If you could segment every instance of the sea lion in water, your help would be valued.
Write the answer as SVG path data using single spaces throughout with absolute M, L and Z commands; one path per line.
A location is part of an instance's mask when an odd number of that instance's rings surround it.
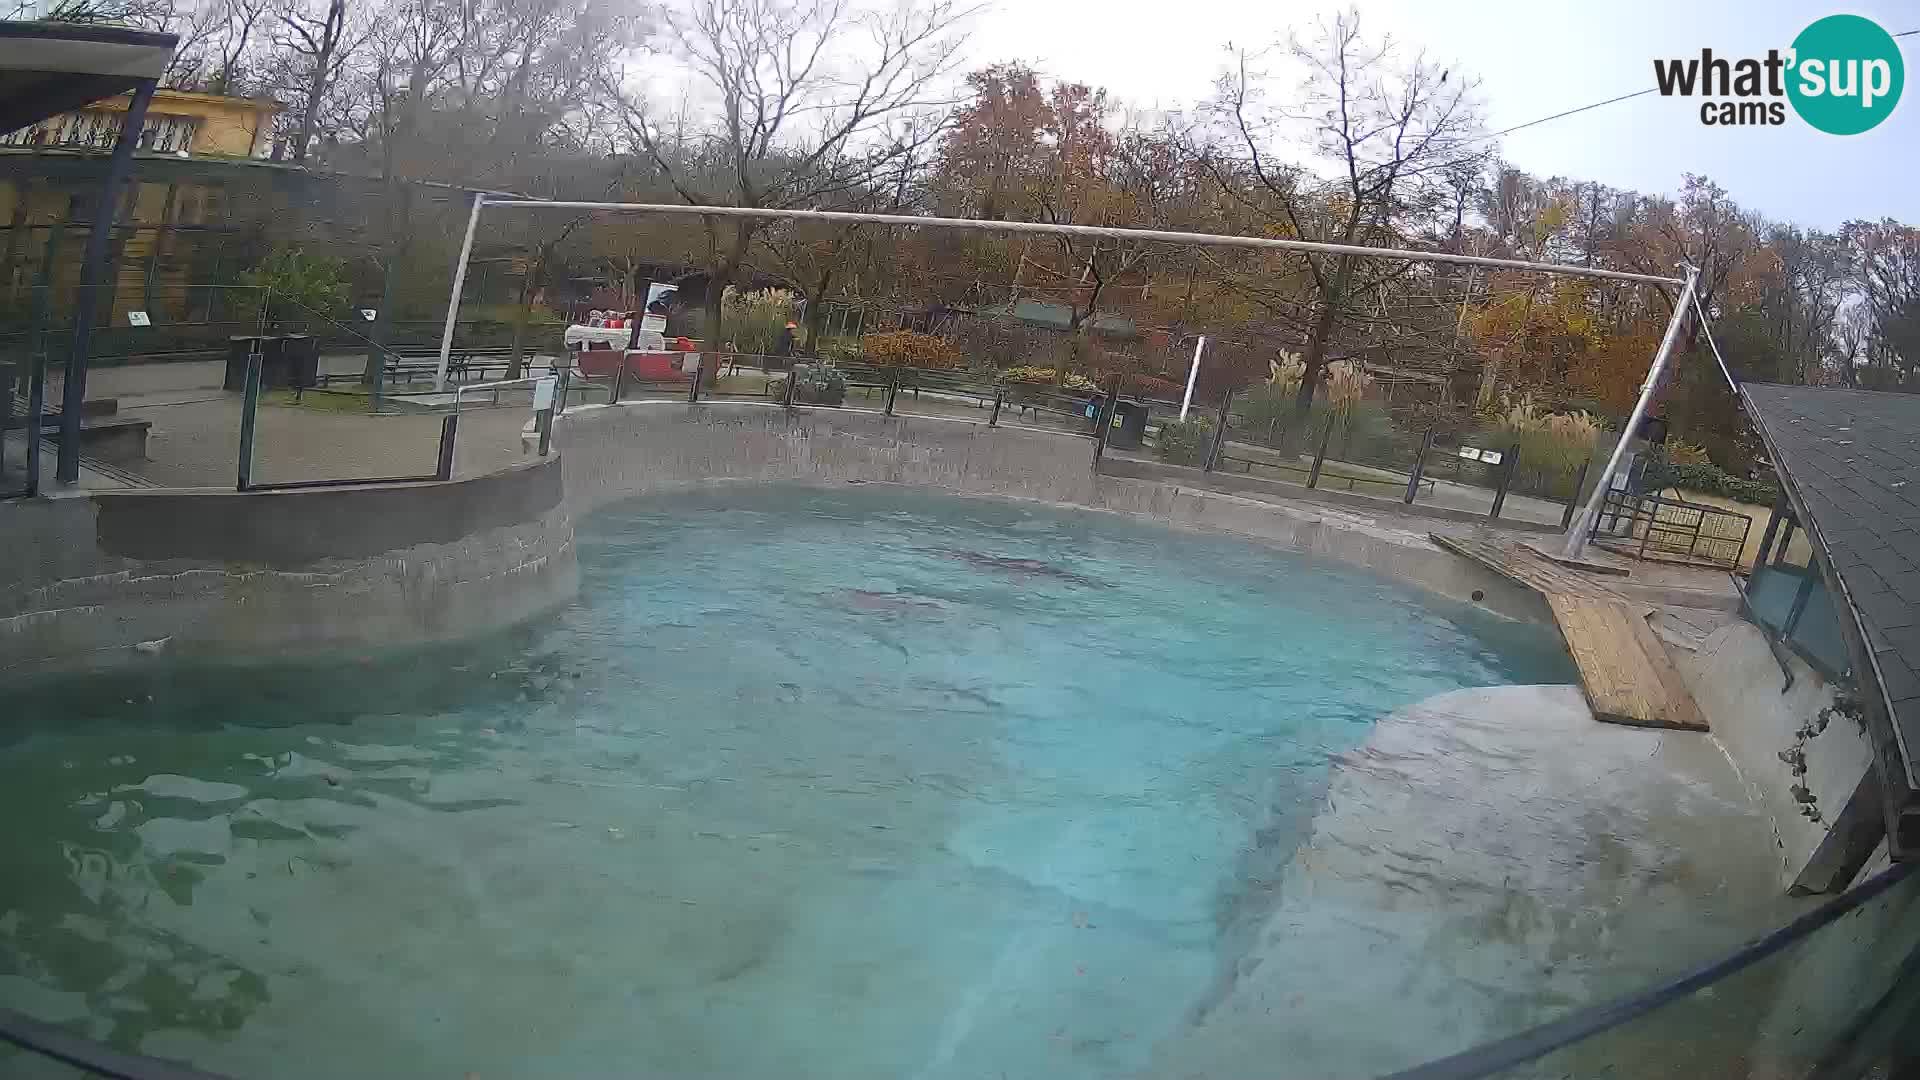
M 998 570 L 1007 573 L 1049 578 L 1086 586 L 1101 586 L 1102 583 L 1042 560 L 990 555 L 974 551 L 948 550 L 941 553 L 979 568 Z
M 926 609 L 939 610 L 943 606 L 936 602 L 907 594 L 882 592 L 862 589 L 851 589 L 845 594 L 848 605 L 852 610 L 875 614 L 894 614 Z

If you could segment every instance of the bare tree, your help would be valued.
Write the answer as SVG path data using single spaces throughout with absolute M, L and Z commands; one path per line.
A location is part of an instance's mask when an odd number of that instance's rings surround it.
M 1265 87 L 1260 54 L 1240 51 L 1234 67 L 1221 79 L 1210 111 L 1219 132 L 1205 159 L 1219 187 L 1254 223 L 1276 235 L 1347 245 L 1391 246 L 1406 243 L 1422 220 L 1448 205 L 1445 177 L 1473 155 L 1480 126 L 1470 83 L 1420 56 L 1397 63 L 1390 39 L 1373 46 L 1362 37 L 1357 12 L 1349 11 L 1321 24 L 1316 39 L 1291 41 L 1287 52 L 1309 72 L 1300 93 L 1277 100 Z M 1321 379 L 1335 334 L 1358 301 L 1407 271 L 1405 265 L 1344 255 L 1300 255 L 1310 287 L 1304 296 L 1289 287 L 1246 290 L 1278 319 L 1303 331 L 1306 364 L 1295 405 L 1296 415 L 1305 417 Z M 1325 170 L 1285 163 L 1284 146 L 1306 143 Z
M 851 13 L 842 0 L 694 0 L 688 13 L 666 16 L 666 47 L 691 69 L 710 108 L 671 135 L 652 103 L 615 82 L 612 89 L 628 144 L 651 160 L 686 204 L 767 208 L 810 208 L 879 182 L 934 138 L 938 125 L 904 122 L 953 103 L 945 83 L 958 59 L 960 21 L 967 15 L 949 0 L 909 3 L 884 13 Z M 709 253 L 705 312 L 709 337 L 721 333 L 721 295 L 743 264 L 762 221 L 706 218 Z
M 143 29 L 165 29 L 176 19 L 177 13 L 173 0 L 13 0 L 0 6 L 0 20 L 43 20 L 88 25 L 111 25 L 135 27 Z
M 347 0 L 322 0 L 324 7 L 311 10 L 305 0 L 286 0 L 278 15 L 280 33 L 276 37 L 276 45 L 295 60 L 301 106 L 298 124 L 292 142 L 292 157 L 295 162 L 305 161 L 327 92 L 337 80 L 357 41 L 350 33 Z

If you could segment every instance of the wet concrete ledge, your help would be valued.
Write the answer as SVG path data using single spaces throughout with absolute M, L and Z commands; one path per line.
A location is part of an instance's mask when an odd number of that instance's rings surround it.
M 235 660 L 402 646 L 470 637 L 513 624 L 571 598 L 577 586 L 571 517 L 564 500 L 560 461 L 552 458 L 485 475 L 444 483 L 243 493 L 215 490 L 88 492 L 12 502 L 0 508 L 0 574 L 0 677 L 115 667 L 166 657 Z
M 1508 617 L 1550 624 L 1550 616 L 1538 595 L 1437 548 L 1426 538 L 1434 520 L 1370 512 L 1358 507 L 1271 501 L 1186 485 L 1172 479 L 1093 474 L 1091 441 L 1051 431 L 928 417 L 894 416 L 855 410 L 794 410 L 749 403 L 640 402 L 572 409 L 555 424 L 554 443 L 566 457 L 566 504 L 576 516 L 618 499 L 727 482 L 892 483 L 968 496 L 1020 499 L 1140 516 L 1174 527 L 1217 532 L 1356 565 L 1459 601 L 1475 603 Z
M 1267 911 L 1240 932 L 1242 947 L 1193 1023 L 1158 1049 L 1151 1075 L 1167 1077 L 1376 1076 L 1458 1052 L 1689 972 L 1780 926 L 1818 901 L 1784 895 L 1769 823 L 1750 800 L 1738 768 L 1703 735 L 1597 725 L 1573 686 L 1507 686 L 1439 694 L 1380 720 L 1362 747 L 1335 759 L 1325 799 L 1299 849 L 1273 882 Z M 1792 951 L 1620 1029 L 1503 1076 L 1803 1076 L 1894 979 L 1900 962 L 1920 941 L 1916 888 L 1909 888 Z

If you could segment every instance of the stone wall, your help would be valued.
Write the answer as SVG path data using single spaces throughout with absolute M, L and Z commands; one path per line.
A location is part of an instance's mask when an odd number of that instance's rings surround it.
M 1872 743 L 1856 722 L 1838 716 L 1816 734 L 1800 734 L 1836 697 L 1836 688 L 1800 659 L 1783 649 L 1778 660 L 1758 626 L 1735 620 L 1711 633 L 1694 652 L 1674 651 L 1675 659 L 1715 737 L 1726 749 L 1756 800 L 1772 821 L 1782 887 L 1791 884 L 1805 866 L 1872 762 Z M 1796 774 L 1782 752 L 1798 752 L 1806 771 Z M 1804 805 L 1792 789 L 1802 785 L 1813 801 Z M 1802 811 L 1809 804 L 1820 814 L 1817 820 Z
M 566 456 L 567 503 L 577 515 L 616 499 L 721 482 L 899 483 L 966 495 L 1026 499 L 1136 515 L 1174 526 L 1226 533 L 1367 568 L 1454 599 L 1480 603 L 1505 616 L 1546 622 L 1550 616 L 1537 595 L 1438 548 L 1425 538 L 1430 522 L 1350 509 L 1273 501 L 1191 487 L 1166 480 L 1094 474 L 1091 441 L 1057 433 L 928 417 L 892 417 L 848 410 L 788 410 L 749 403 L 646 402 L 571 410 L 557 422 L 553 442 Z
M 158 655 L 236 659 L 411 644 L 464 637 L 511 624 L 567 599 L 578 586 L 570 516 L 562 494 L 560 461 L 552 459 L 454 483 L 255 492 L 145 490 L 88 493 L 13 502 L 0 509 L 0 675 L 7 676 L 122 665 Z

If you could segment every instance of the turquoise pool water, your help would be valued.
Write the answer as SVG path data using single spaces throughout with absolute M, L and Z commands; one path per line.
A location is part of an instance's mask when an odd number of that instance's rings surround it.
M 1229 979 L 1237 945 L 1311 813 L 1332 755 L 1356 746 L 1384 712 L 1457 686 L 1570 681 L 1571 669 L 1549 636 L 1307 558 L 1107 516 L 862 489 L 742 488 L 629 502 L 580 523 L 580 600 L 518 633 L 459 648 L 292 668 L 164 671 L 26 689 L 0 737 L 0 1002 L 134 1048 L 245 1076 L 592 1076 L 1077 1077 L 1133 1071 Z M 27 1066 L 0 1050 L 0 1074 Z

